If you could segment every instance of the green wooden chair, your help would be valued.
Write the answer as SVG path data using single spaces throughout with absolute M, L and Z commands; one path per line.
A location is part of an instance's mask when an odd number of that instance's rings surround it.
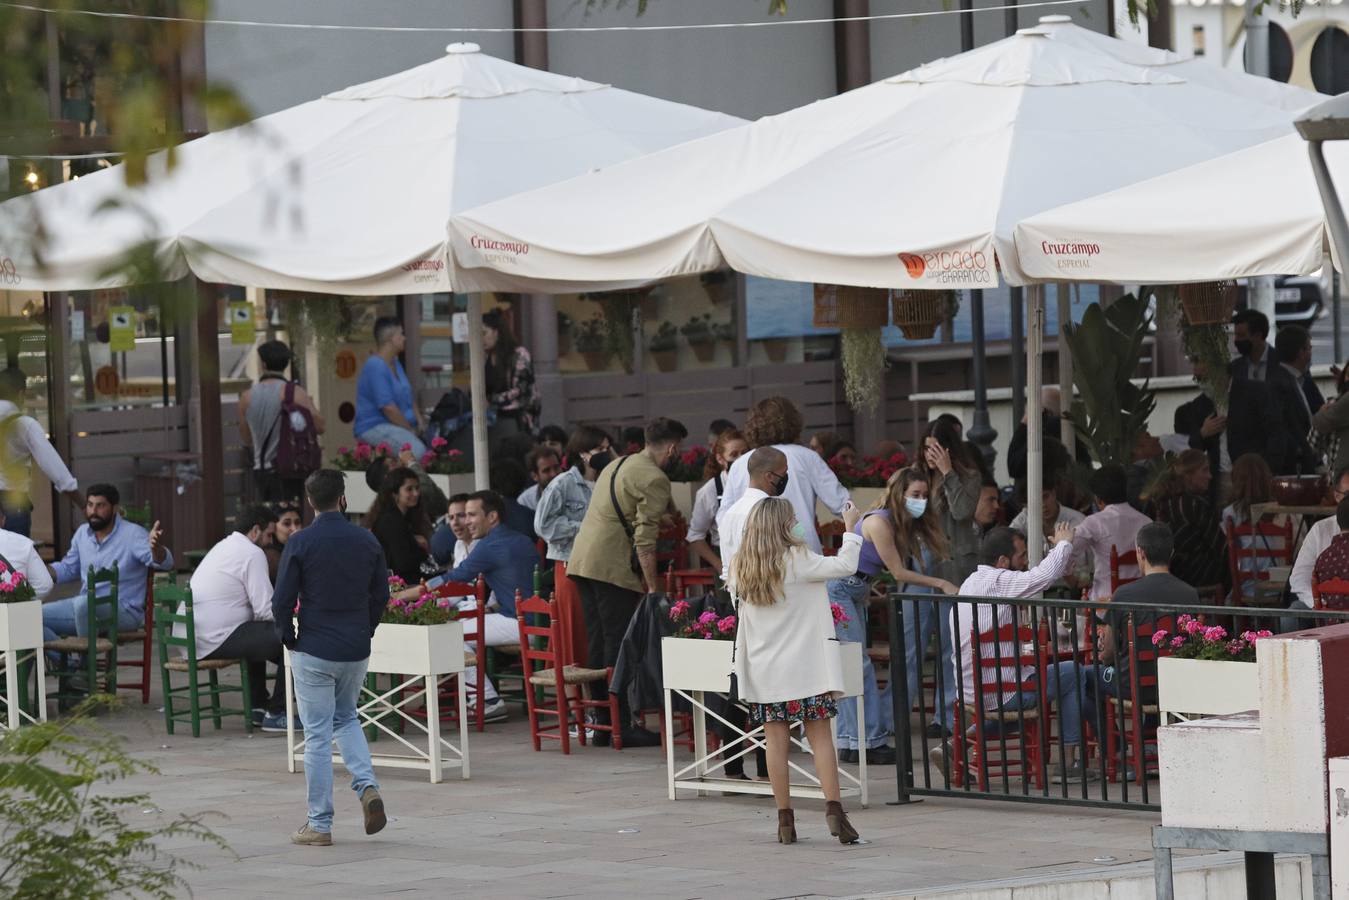
M 152 511 L 149 503 L 146 501 L 138 505 L 130 504 L 122 504 L 120 510 L 124 519 L 147 529 L 151 527 L 153 523 Z
M 83 654 L 82 664 L 78 670 L 57 671 L 58 689 L 48 698 L 57 700 L 60 709 L 67 708 L 96 692 L 115 694 L 117 690 L 117 672 L 118 566 L 115 562 L 110 569 L 95 570 L 91 564 L 87 577 L 85 636 L 70 636 L 44 642 L 44 650 L 66 654 Z
M 156 584 L 154 599 L 156 606 L 154 624 L 159 651 L 163 685 L 163 700 L 167 734 L 173 734 L 176 721 L 190 723 L 193 736 L 199 738 L 204 705 L 216 729 L 220 730 L 224 716 L 242 716 L 247 732 L 252 733 L 251 694 L 247 662 L 237 659 L 198 660 L 195 642 L 195 629 L 191 589 L 166 582 Z M 220 684 L 219 671 L 235 666 L 240 669 L 240 685 Z M 239 708 L 223 706 L 221 701 L 223 694 L 240 694 Z M 174 687 L 172 673 L 186 673 L 188 683 Z M 184 636 L 174 636 L 174 626 L 182 624 Z M 170 648 L 182 648 L 183 656 L 170 656 Z M 204 671 L 208 682 L 203 686 L 199 678 Z

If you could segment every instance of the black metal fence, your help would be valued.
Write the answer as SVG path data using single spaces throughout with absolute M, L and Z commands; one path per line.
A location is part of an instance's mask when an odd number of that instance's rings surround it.
M 1156 768 L 1156 728 L 1159 720 L 1157 658 L 1168 654 L 1182 615 L 1199 620 L 1205 628 L 1222 627 L 1231 641 L 1247 630 L 1291 631 L 1349 620 L 1349 611 L 1202 606 L 1175 608 L 1140 603 L 970 597 L 894 592 L 888 602 L 890 665 L 897 762 L 898 803 L 905 803 L 920 795 L 1145 810 L 1160 810 Z M 921 727 L 913 728 L 910 710 L 915 710 Z

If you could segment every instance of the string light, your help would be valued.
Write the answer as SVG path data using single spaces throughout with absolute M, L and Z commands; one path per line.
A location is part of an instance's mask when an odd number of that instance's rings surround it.
M 184 24 L 244 27 L 262 27 L 303 30 L 421 33 L 510 34 L 533 33 L 586 33 L 682 31 L 810 25 L 896 20 L 973 13 L 989 13 L 1009 10 L 1073 5 L 1084 6 L 1091 0 L 1040 0 L 1025 3 L 980 7 L 969 11 L 956 8 L 899 13 L 805 19 L 772 19 L 762 21 L 647 25 L 592 26 L 486 27 L 450 26 L 406 26 L 306 23 L 221 19 L 208 19 L 80 9 L 51 9 L 37 5 L 0 0 L 0 7 L 33 12 Z

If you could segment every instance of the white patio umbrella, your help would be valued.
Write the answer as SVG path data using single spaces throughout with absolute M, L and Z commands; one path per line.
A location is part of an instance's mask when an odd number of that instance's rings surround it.
M 446 234 L 450 216 L 458 211 L 742 124 L 742 119 L 513 64 L 481 53 L 476 44 L 452 44 L 441 59 L 381 79 L 361 84 L 178 147 L 176 168 L 165 174 L 165 153 L 150 161 L 159 174 L 148 186 L 128 190 L 120 166 L 0 204 L 0 258 L 9 257 L 24 290 L 75 290 L 119 285 L 127 276 L 108 272 L 131 248 L 149 241 L 169 278 L 193 273 L 204 281 L 349 295 L 379 295 L 464 290 L 449 277 Z M 469 327 L 476 433 L 483 444 L 480 329 L 475 319 Z M 29 240 L 39 219 L 47 237 L 40 265 Z M 476 453 L 479 486 L 486 487 L 486 452 Z M 98 212 L 110 199 L 124 206 Z
M 1132 185 L 1030 216 L 1013 231 L 1024 272 L 1035 279 L 1169 284 L 1265 275 L 1308 275 L 1320 270 L 1330 244 L 1322 202 L 1304 140 L 1294 134 L 1203 162 Z M 1326 147 L 1327 161 L 1341 185 L 1349 181 L 1349 147 L 1332 143 Z
M 1241 74 L 1200 72 L 1173 57 L 1052 21 L 993 44 L 786 113 L 460 214 L 452 223 L 454 277 L 483 289 L 597 290 L 713 269 L 727 263 L 739 271 L 771 278 L 891 288 L 970 288 L 1027 283 L 1012 236 L 1013 225 L 1037 212 L 1290 133 L 1294 114 L 1317 98 L 1303 91 L 1266 85 Z M 1029 416 L 1031 529 L 1038 532 L 1039 418 Z M 1034 309 L 1029 323 L 1030 395 L 1038 395 L 1040 319 Z M 1031 534 L 1032 553 L 1039 553 L 1038 535 Z M 1252 84 L 1255 100 L 1240 89 Z

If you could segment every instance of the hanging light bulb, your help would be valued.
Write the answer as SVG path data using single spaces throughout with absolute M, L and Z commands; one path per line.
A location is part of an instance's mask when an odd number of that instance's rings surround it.
M 39 182 L 39 175 L 35 170 L 29 169 L 23 180 L 31 187 L 36 188 Z

